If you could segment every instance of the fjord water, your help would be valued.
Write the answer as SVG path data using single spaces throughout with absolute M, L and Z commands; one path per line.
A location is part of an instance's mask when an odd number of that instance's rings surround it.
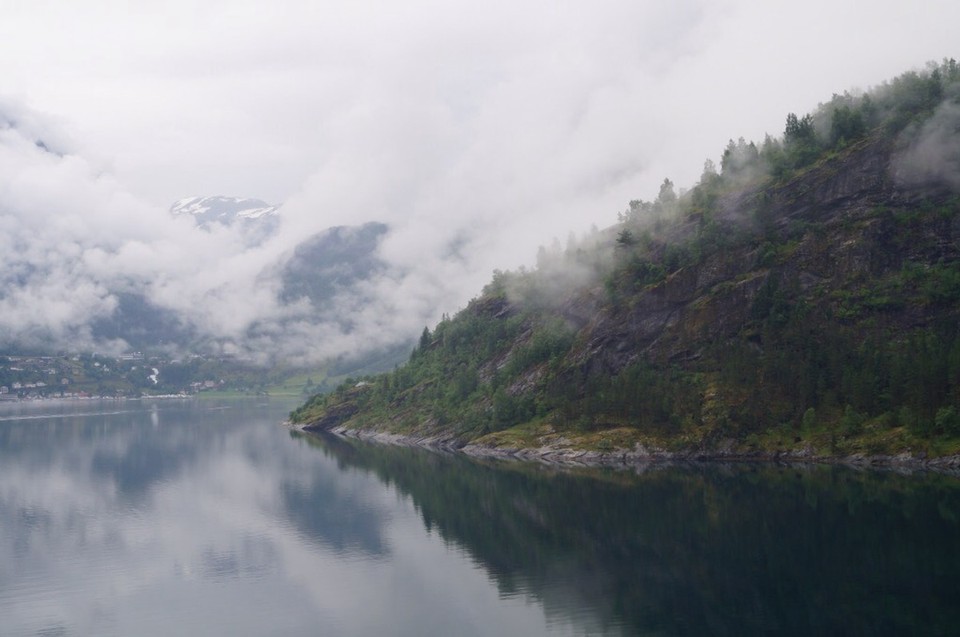
M 536 635 L 953 634 L 960 622 L 960 479 L 941 475 L 902 475 L 825 467 L 683 466 L 636 470 L 557 470 L 539 465 L 479 462 L 461 456 L 296 434 L 278 426 L 291 404 L 263 401 L 176 401 L 13 405 L 0 406 L 0 635 Z

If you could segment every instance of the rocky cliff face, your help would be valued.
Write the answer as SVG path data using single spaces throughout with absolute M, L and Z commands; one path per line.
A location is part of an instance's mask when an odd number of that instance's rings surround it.
M 662 281 L 631 296 L 628 302 L 604 306 L 588 325 L 584 324 L 576 359 L 616 373 L 640 358 L 666 363 L 697 360 L 714 344 L 742 336 L 752 320 L 758 293 L 774 281 L 790 303 L 802 302 L 847 323 L 858 323 L 863 330 L 882 326 L 907 330 L 955 316 L 956 305 L 934 307 L 913 295 L 918 290 L 899 289 L 900 298 L 883 306 L 863 308 L 863 316 L 843 313 L 843 300 L 880 286 L 889 278 L 899 276 L 906 263 L 923 269 L 931 265 L 949 266 L 960 261 L 960 219 L 957 215 L 957 198 L 945 187 L 899 186 L 890 174 L 895 155 L 888 139 L 866 141 L 847 154 L 823 162 L 784 184 L 728 194 L 720 203 L 719 212 L 728 233 L 742 233 L 741 240 L 718 248 L 697 263 L 673 272 Z M 568 306 L 564 314 L 575 317 L 577 308 Z M 602 291 L 595 290 L 592 305 L 598 304 Z M 768 220 L 766 229 L 758 227 L 764 214 Z M 873 327 L 862 324 L 868 315 Z

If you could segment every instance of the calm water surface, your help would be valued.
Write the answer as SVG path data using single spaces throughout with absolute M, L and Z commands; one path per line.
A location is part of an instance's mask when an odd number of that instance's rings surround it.
M 0 635 L 743 635 L 748 634 L 956 635 L 960 620 L 960 479 L 937 475 L 911 476 L 822 468 L 692 466 L 639 471 L 560 472 L 536 465 L 478 463 L 458 456 L 295 435 L 278 426 L 291 404 L 236 400 L 0 405 Z

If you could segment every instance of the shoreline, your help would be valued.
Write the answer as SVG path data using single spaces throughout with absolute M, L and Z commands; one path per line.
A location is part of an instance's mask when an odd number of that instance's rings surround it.
M 17 405 L 45 403 L 88 402 L 99 401 L 108 402 L 142 401 L 146 400 L 161 399 L 165 400 L 172 399 L 192 399 L 196 395 L 186 394 L 158 394 L 154 395 L 130 396 L 62 396 L 30 397 L 7 399 L 0 399 L 0 405 Z
M 817 455 L 809 450 L 794 450 L 770 454 L 762 452 L 745 453 L 729 449 L 670 451 L 639 446 L 633 449 L 617 449 L 609 451 L 591 451 L 559 446 L 548 446 L 533 448 L 506 448 L 460 443 L 452 438 L 437 436 L 419 436 L 335 427 L 326 429 L 285 422 L 284 426 L 311 435 L 330 434 L 374 443 L 408 447 L 417 447 L 437 451 L 462 454 L 472 458 L 521 462 L 534 462 L 559 467 L 628 468 L 677 463 L 724 463 L 802 465 L 830 465 L 904 473 L 933 472 L 960 477 L 960 455 L 928 458 L 904 452 L 896 455 L 879 455 L 856 454 L 845 456 L 831 456 Z

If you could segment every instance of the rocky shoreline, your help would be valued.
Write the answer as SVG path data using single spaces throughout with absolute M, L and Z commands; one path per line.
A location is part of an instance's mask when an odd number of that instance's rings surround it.
M 888 470 L 906 473 L 930 471 L 960 477 L 960 455 L 929 458 L 908 453 L 893 455 L 876 455 L 856 454 L 844 456 L 817 455 L 810 449 L 794 450 L 773 453 L 759 452 L 745 453 L 734 448 L 732 443 L 716 449 L 695 449 L 680 451 L 670 451 L 637 445 L 634 449 L 619 449 L 608 451 L 594 451 L 577 449 L 560 445 L 551 445 L 533 448 L 507 448 L 473 444 L 464 444 L 452 438 L 439 436 L 416 436 L 346 428 L 341 426 L 328 428 L 286 423 L 290 428 L 310 434 L 325 433 L 377 443 L 429 449 L 462 454 L 476 458 L 510 461 L 533 462 L 562 467 L 636 467 L 660 464 L 689 463 L 764 463 L 806 465 L 825 464 L 847 466 L 854 468 Z

